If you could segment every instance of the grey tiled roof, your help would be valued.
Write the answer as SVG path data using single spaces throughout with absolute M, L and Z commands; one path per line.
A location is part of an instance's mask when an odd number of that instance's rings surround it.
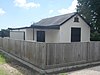
M 13 28 L 8 28 L 11 30 L 15 30 L 22 29 L 31 28 L 44 29 L 60 29 L 60 25 L 61 25 L 66 22 L 70 19 L 77 14 L 87 23 L 87 25 L 91 26 L 79 13 L 75 12 L 73 13 L 67 14 L 53 17 L 49 18 L 47 18 L 43 19 L 38 22 L 33 24 L 29 27 Z
M 60 25 L 72 16 L 75 15 L 75 11 L 74 13 L 67 14 L 53 17 L 49 18 L 43 19 L 33 25 L 42 26 L 49 26 Z

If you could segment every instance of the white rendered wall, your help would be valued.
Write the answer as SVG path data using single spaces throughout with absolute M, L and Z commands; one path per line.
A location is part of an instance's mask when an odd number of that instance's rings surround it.
M 46 33 L 46 37 L 45 35 L 46 39 L 46 42 L 49 43 L 59 43 L 60 41 L 59 30 L 47 30 Z
M 30 29 L 26 29 L 26 40 L 34 40 L 33 36 L 35 35 L 33 35 L 34 33 L 32 28 L 28 28 Z
M 61 26 L 60 29 L 60 42 L 67 43 L 65 42 L 69 42 L 70 44 L 71 40 L 71 27 L 80 28 L 81 28 L 81 42 L 89 42 L 90 40 L 90 27 L 85 23 L 87 22 L 84 22 L 78 15 L 79 19 L 79 22 L 74 22 L 74 17 L 72 18 Z
M 37 31 L 45 31 L 45 42 L 48 43 L 58 43 L 60 39 L 59 36 L 60 38 L 59 34 L 59 30 L 51 29 L 34 29 L 34 41 L 37 41 Z
M 10 37 L 11 39 L 24 40 L 24 32 L 22 31 L 10 31 Z
M 33 41 L 33 33 L 34 35 L 33 30 L 32 28 L 29 28 L 25 29 L 13 30 L 11 31 L 15 31 L 22 32 L 20 31 L 25 32 L 25 40 L 29 40 Z M 20 37 L 21 38 L 23 36 L 20 36 L 12 34 L 14 36 Z

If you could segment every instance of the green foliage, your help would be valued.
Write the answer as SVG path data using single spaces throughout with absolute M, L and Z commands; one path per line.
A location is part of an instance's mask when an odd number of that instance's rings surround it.
M 84 16 L 85 18 L 91 25 L 91 39 L 94 40 L 100 40 L 100 0 L 78 0 L 77 12 L 78 11 L 81 15 L 82 13 L 83 18 Z
M 100 33 L 96 32 L 92 33 L 91 34 L 91 41 L 100 41 Z
M 9 37 L 10 35 L 10 31 L 7 29 L 5 29 L 7 30 L 1 29 L 0 33 L 0 37 Z
M 3 53 L 0 53 L 0 64 L 2 64 L 6 63 L 6 58 Z

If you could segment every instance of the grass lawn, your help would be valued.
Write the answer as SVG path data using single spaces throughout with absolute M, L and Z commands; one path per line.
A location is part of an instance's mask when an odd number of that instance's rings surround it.
M 15 69 L 10 66 L 9 65 L 7 62 L 8 60 L 6 56 L 2 53 L 0 51 L 0 75 L 23 75 L 20 73 Z
M 0 75 L 8 75 L 4 68 L 2 67 L 1 66 L 6 63 L 6 58 L 3 53 L 0 53 Z
M 0 68 L 0 75 L 8 75 L 7 71 L 6 73 L 4 69 L 4 68 Z
M 31 73 L 31 71 L 26 68 L 23 67 L 18 65 L 15 60 L 14 61 L 11 57 L 10 59 L 1 52 L 0 53 L 0 75 L 35 75 Z
M 6 62 L 6 58 L 3 53 L 0 53 L 0 64 L 5 64 Z

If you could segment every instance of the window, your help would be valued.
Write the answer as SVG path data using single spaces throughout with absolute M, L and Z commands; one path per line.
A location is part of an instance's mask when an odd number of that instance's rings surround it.
M 45 31 L 37 31 L 37 42 L 45 42 Z
M 79 22 L 79 19 L 77 15 L 75 18 L 74 16 L 74 22 Z

